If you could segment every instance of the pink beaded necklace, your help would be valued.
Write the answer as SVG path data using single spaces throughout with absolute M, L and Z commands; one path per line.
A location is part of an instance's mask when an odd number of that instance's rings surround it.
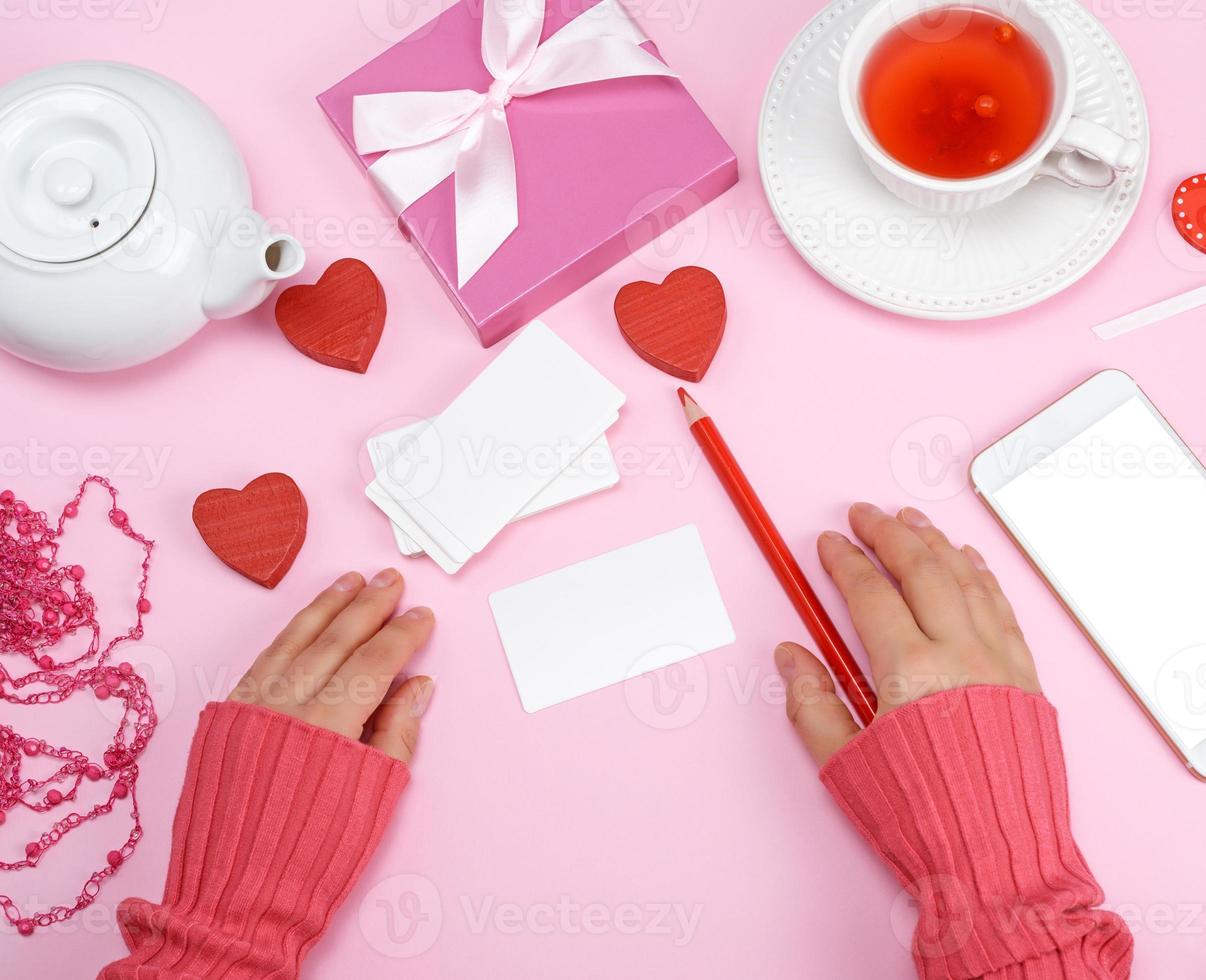
M 49 816 L 54 822 L 37 838 L 24 845 L 24 860 L 0 862 L 0 873 L 36 867 L 49 849 L 82 824 L 113 812 L 119 803 L 129 797 L 132 828 L 123 844 L 107 853 L 106 864 L 88 877 L 73 905 L 57 905 L 42 913 L 23 915 L 11 898 L 0 892 L 0 910 L 21 936 L 31 935 L 35 929 L 66 920 L 95 901 L 103 882 L 133 854 L 142 832 L 135 789 L 139 773 L 137 761 L 158 723 L 146 682 L 129 663 L 105 664 L 113 650 L 122 641 L 142 639 L 142 618 L 151 608 L 146 596 L 151 553 L 154 543 L 131 528 L 127 514 L 117 507 L 117 491 L 102 477 L 88 476 L 52 528 L 44 512 L 36 512 L 7 489 L 0 493 L 0 654 L 24 655 L 36 669 L 18 678 L 9 673 L 10 658 L 0 656 L 0 698 L 15 705 L 59 704 L 82 690 L 99 699 L 117 698 L 125 705 L 118 727 L 101 760 L 93 761 L 79 751 L 20 734 L 0 722 L 0 826 L 17 805 Z M 56 561 L 65 522 L 78 516 L 80 503 L 90 483 L 103 487 L 110 495 L 109 523 L 142 546 L 144 552 L 133 626 L 103 646 L 95 601 L 83 584 L 85 569 L 79 565 L 59 566 Z M 83 780 L 112 782 L 107 799 L 81 813 L 72 808 Z M 50 652 L 60 641 L 83 631 L 92 635 L 87 652 L 73 659 L 57 663 Z M 55 759 L 59 766 L 44 779 L 21 778 L 23 756 Z M 32 684 L 38 689 L 21 693 Z

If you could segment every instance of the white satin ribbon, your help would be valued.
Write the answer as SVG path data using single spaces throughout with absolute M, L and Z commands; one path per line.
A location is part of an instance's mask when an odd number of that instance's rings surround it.
M 475 275 L 519 224 L 514 154 L 505 109 L 512 98 L 527 97 L 561 87 L 634 76 L 678 76 L 639 45 L 647 39 L 617 0 L 605 0 L 576 17 L 541 45 L 539 41 L 544 19 L 545 0 L 486 0 L 483 11 L 482 58 L 494 81 L 485 93 L 472 90 L 394 92 L 356 96 L 353 101 L 353 132 L 358 154 L 386 151 L 368 170 L 398 213 L 454 173 L 458 288 Z

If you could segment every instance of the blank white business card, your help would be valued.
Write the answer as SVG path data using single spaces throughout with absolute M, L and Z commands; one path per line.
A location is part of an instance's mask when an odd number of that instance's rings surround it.
M 366 487 L 365 493 L 390 519 L 397 546 L 402 554 L 413 557 L 426 554 L 425 547 L 411 535 L 416 534 L 433 548 L 430 555 L 440 567 L 450 574 L 455 574 L 465 564 L 453 559 L 419 527 L 409 513 L 382 488 L 380 479 L 399 458 L 405 466 L 405 455 L 414 435 L 428 424 L 428 420 L 420 420 L 399 429 L 370 438 L 366 445 L 378 478 Z M 511 523 L 615 486 L 621 479 L 605 433 L 589 446 L 518 512 Z
M 734 642 L 734 632 L 696 526 L 690 524 L 491 594 L 489 601 L 524 710 L 533 712 Z
M 377 477 L 381 486 L 454 562 L 463 562 L 482 549 L 534 497 L 606 430 L 624 402 L 624 394 L 540 321 L 533 321 L 466 387 L 441 414 L 415 434 L 411 466 L 393 468 Z M 431 553 L 427 543 L 399 521 L 408 534 Z

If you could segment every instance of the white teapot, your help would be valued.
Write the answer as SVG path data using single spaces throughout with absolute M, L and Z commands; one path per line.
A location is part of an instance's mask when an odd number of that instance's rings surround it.
M 248 312 L 266 299 L 277 281 L 299 272 L 305 252 L 293 237 L 271 231 L 263 217 L 250 209 L 250 183 L 244 162 L 224 126 L 200 100 L 171 80 L 135 66 L 81 61 L 29 74 L 0 88 L 0 347 L 37 364 L 72 371 L 104 371 L 143 363 L 181 344 L 208 321 Z

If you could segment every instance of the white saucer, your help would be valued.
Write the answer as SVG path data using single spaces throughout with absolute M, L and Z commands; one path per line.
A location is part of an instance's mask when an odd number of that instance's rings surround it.
M 1143 96 L 1132 68 L 1112 37 L 1097 19 L 1072 0 L 1054 0 L 1054 7 L 1066 25 L 1077 71 L 1075 112 L 1141 142 L 1145 152 L 1137 170 L 1106 189 L 1072 188 L 1048 177 L 1037 179 L 999 205 L 961 215 L 942 215 L 919 210 L 895 197 L 874 178 L 862 160 L 840 114 L 836 84 L 838 63 L 852 28 L 875 0 L 837 0 L 815 17 L 796 37 L 778 64 L 764 99 L 759 129 L 759 159 L 764 189 L 779 223 L 796 249 L 821 275 L 856 298 L 892 312 L 933 319 L 977 319 L 1027 308 L 1069 286 L 1100 261 L 1118 238 L 1136 208 L 1148 165 L 1148 126 Z

